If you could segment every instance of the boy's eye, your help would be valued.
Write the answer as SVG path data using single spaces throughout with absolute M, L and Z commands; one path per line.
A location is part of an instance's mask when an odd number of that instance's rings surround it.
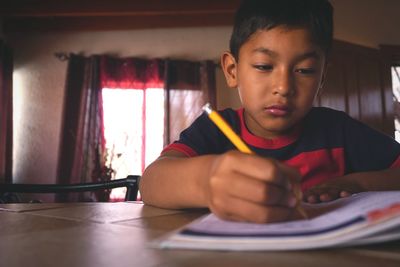
M 254 65 L 252 66 L 258 70 L 263 71 L 269 71 L 273 69 L 273 66 L 271 65 L 267 65 L 261 64 L 259 65 Z
M 302 74 L 307 74 L 305 75 L 313 74 L 315 73 L 315 69 L 311 68 L 299 68 L 301 69 L 296 69 L 295 72 Z

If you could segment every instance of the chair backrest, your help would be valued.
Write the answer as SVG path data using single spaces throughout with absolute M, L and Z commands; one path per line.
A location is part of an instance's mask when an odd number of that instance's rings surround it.
M 11 193 L 65 193 L 82 192 L 86 192 L 102 190 L 107 190 L 120 187 L 125 187 L 127 188 L 125 197 L 125 201 L 133 201 L 137 200 L 138 191 L 138 187 L 140 176 L 138 175 L 130 175 L 125 178 L 107 181 L 87 183 L 75 184 L 0 184 L 0 193 L 10 194 Z

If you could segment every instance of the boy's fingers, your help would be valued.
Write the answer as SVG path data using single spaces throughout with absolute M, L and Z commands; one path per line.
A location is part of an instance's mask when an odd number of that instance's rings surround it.
M 312 204 L 319 203 L 319 198 L 317 198 L 317 196 L 313 194 L 312 195 L 308 195 L 303 197 L 303 200 L 307 202 Z
M 228 194 L 233 197 L 237 197 L 245 200 L 264 205 L 279 205 L 293 207 L 296 203 L 296 199 L 291 190 L 286 187 L 277 184 L 264 179 L 257 179 L 245 172 L 230 172 L 229 174 L 219 173 L 210 178 L 210 187 L 214 194 Z
M 336 199 L 350 196 L 351 194 L 350 192 L 345 190 L 341 190 L 335 186 L 331 187 L 327 186 L 325 187 L 320 187 L 312 189 L 304 195 L 303 199 L 307 202 L 311 203 L 315 203 L 332 201 Z
M 340 198 L 351 196 L 353 194 L 362 191 L 362 188 L 357 184 L 347 178 L 343 176 L 344 177 L 338 177 L 327 182 L 321 185 L 318 185 L 308 190 L 305 193 L 303 197 L 304 200 L 310 203 L 314 203 L 330 201 Z
M 340 192 L 338 188 L 334 187 L 327 187 L 323 192 L 319 194 L 319 198 L 321 202 L 328 202 L 336 199 L 340 197 L 339 196 Z
M 351 193 L 347 191 L 341 191 L 340 193 L 340 197 L 343 198 L 343 197 L 347 197 L 351 196 Z
M 291 207 L 295 206 L 296 202 L 296 199 L 292 192 L 280 186 L 277 186 L 260 180 L 248 178 L 238 174 L 235 174 L 230 178 L 236 182 L 231 184 L 227 191 L 230 196 L 238 198 L 260 204 L 265 205 L 277 205 Z
M 324 194 L 320 194 L 319 197 L 320 202 L 328 202 L 338 198 L 338 196 L 337 195 L 333 195 L 329 193 L 322 193 Z
M 290 188 L 290 183 L 298 183 L 301 178 L 299 173 L 296 169 L 278 161 L 273 159 L 260 157 L 261 156 L 245 154 L 237 151 L 232 151 L 227 154 L 226 164 L 228 163 L 234 171 L 261 180 L 280 186 L 287 188 Z
M 223 219 L 227 219 L 241 221 L 260 223 L 275 222 L 287 220 L 292 214 L 294 210 L 280 206 L 266 206 L 257 204 L 233 197 L 232 197 L 223 201 L 215 201 L 211 206 L 211 211 L 219 217 Z

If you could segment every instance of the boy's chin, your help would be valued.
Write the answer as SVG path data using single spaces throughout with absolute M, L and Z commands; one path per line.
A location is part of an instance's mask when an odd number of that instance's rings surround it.
M 297 132 L 298 127 L 295 126 L 291 124 L 287 125 L 277 125 L 264 128 L 269 132 L 271 133 L 271 136 L 278 137 L 284 136 L 291 135 Z

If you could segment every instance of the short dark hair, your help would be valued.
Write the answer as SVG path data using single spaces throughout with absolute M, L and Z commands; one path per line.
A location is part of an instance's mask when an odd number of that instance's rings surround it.
M 304 27 L 310 31 L 314 42 L 318 45 L 327 53 L 329 52 L 332 44 L 333 34 L 333 8 L 328 0 L 243 0 L 235 15 L 234 26 L 230 41 L 230 51 L 237 60 L 241 46 L 247 41 L 252 34 L 259 30 L 268 30 L 278 26 L 285 26 L 289 28 Z

